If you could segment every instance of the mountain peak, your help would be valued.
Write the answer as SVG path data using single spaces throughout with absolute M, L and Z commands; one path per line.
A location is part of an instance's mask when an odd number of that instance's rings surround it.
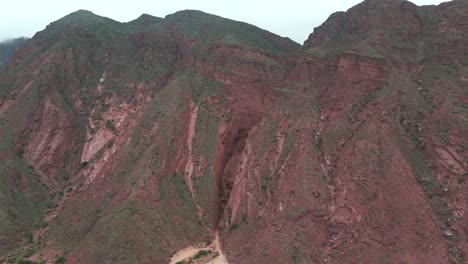
M 161 22 L 162 20 L 163 22 L 163 18 L 158 17 L 147 14 L 143 14 L 134 20 L 129 22 L 131 24 L 144 25 L 148 25 Z
M 419 32 L 420 24 L 416 8 L 418 7 L 410 2 L 403 0 L 366 0 L 361 3 L 351 8 L 345 12 L 338 12 L 331 15 L 321 26 L 317 27 L 305 42 L 304 45 L 306 49 L 316 48 L 326 50 L 333 46 L 334 53 L 354 48 L 357 45 L 367 48 L 381 41 L 381 36 L 384 36 L 396 34 L 400 31 L 408 32 L 410 39 Z M 336 43 L 342 43 L 337 46 Z
M 93 15 L 95 14 L 91 11 L 83 9 L 80 9 L 76 11 L 71 13 L 71 14 L 82 15 Z
M 175 17 L 179 18 L 188 17 L 195 17 L 199 16 L 201 17 L 203 16 L 208 17 L 206 16 L 215 17 L 220 17 L 215 15 L 214 15 L 198 10 L 187 9 L 185 10 L 181 10 L 174 13 L 166 16 L 166 18 Z
M 86 19 L 99 17 L 99 16 L 90 11 L 82 9 L 80 9 L 65 16 L 58 21 L 62 20 L 81 19 Z
M 51 24 L 64 24 L 69 25 L 74 24 L 83 25 L 87 24 L 87 25 L 91 24 L 102 23 L 116 23 L 120 24 L 120 22 L 104 17 L 97 15 L 90 11 L 81 9 L 67 15 L 53 23 Z
M 404 0 L 366 0 L 351 8 L 361 8 L 363 7 L 373 9 L 385 9 L 395 7 L 399 7 L 402 5 L 408 5 L 406 4 L 417 6 L 411 2 Z
M 173 25 L 176 30 L 183 35 L 193 37 L 201 42 L 220 42 L 228 45 L 239 46 L 275 53 L 299 49 L 300 45 L 287 38 L 283 38 L 279 36 L 250 24 L 225 18 L 207 13 L 197 10 L 183 10 L 165 17 L 166 22 Z

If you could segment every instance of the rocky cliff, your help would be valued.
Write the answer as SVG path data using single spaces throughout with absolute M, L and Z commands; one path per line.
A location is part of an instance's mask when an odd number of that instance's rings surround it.
M 130 23 L 121 23 L 83 11 L 73 13 L 51 24 L 19 49 L 0 78 L 0 256 L 11 263 L 25 259 L 36 262 L 97 263 L 168 263 L 174 253 L 191 245 L 210 242 L 219 236 L 220 246 L 229 263 L 462 263 L 468 259 L 467 173 L 468 33 L 468 5 L 466 1 L 456 0 L 436 6 L 419 7 L 407 1 L 393 0 L 367 0 L 345 12 L 335 13 L 321 26 L 315 29 L 303 46 L 250 25 L 197 11 L 183 11 L 161 18 L 144 15 Z

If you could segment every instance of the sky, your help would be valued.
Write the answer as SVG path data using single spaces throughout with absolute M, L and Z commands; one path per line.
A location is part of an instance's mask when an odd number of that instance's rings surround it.
M 323 23 L 334 11 L 345 11 L 362 0 L 231 0 L 103 0 L 76 0 L 72 1 L 58 0 L 26 0 L 16 1 L 6 1 L 1 5 L 0 26 L 0 41 L 21 36 L 32 37 L 37 31 L 41 31 L 49 24 L 72 12 L 82 9 L 88 10 L 98 15 L 107 17 L 122 22 L 127 22 L 135 19 L 144 13 L 160 17 L 164 17 L 177 11 L 188 9 L 193 9 L 252 24 L 284 37 L 288 37 L 301 44 L 305 41 L 314 28 Z M 437 0 L 413 0 L 412 2 L 418 5 L 438 4 L 445 1 Z

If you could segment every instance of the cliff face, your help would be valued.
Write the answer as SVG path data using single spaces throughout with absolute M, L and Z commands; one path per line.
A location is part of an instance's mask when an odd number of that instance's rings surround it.
M 222 251 L 230 263 L 463 263 L 468 257 L 467 176 L 466 134 L 468 71 L 468 6 L 465 1 L 454 1 L 435 6 L 419 7 L 403 0 L 367 0 L 344 13 L 335 13 L 310 36 L 303 46 L 250 25 L 195 11 L 181 11 L 163 19 L 145 15 L 129 23 L 121 23 L 97 16 L 87 11 L 78 11 L 50 25 L 22 46 L 0 78 L 0 215 L 3 223 L 0 230 L 0 255 L 7 260 L 15 257 L 54 262 L 60 254 L 70 263 L 167 263 L 174 252 L 191 245 L 207 241 L 219 234 Z

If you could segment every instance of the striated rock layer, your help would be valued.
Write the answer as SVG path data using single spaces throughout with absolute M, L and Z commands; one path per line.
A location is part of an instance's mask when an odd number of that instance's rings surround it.
M 467 114 L 468 94 L 468 5 L 466 1 L 456 0 L 436 6 L 419 7 L 407 1 L 393 0 L 367 0 L 345 12 L 335 13 L 306 40 L 303 46 L 250 25 L 195 11 L 183 11 L 161 18 L 144 15 L 130 23 L 121 23 L 83 11 L 73 13 L 51 24 L 20 48 L 0 77 L 0 254 L 5 261 L 21 260 L 75 263 L 168 263 L 175 252 L 188 247 L 205 248 L 215 237 L 228 263 L 465 263 L 468 258 Z

